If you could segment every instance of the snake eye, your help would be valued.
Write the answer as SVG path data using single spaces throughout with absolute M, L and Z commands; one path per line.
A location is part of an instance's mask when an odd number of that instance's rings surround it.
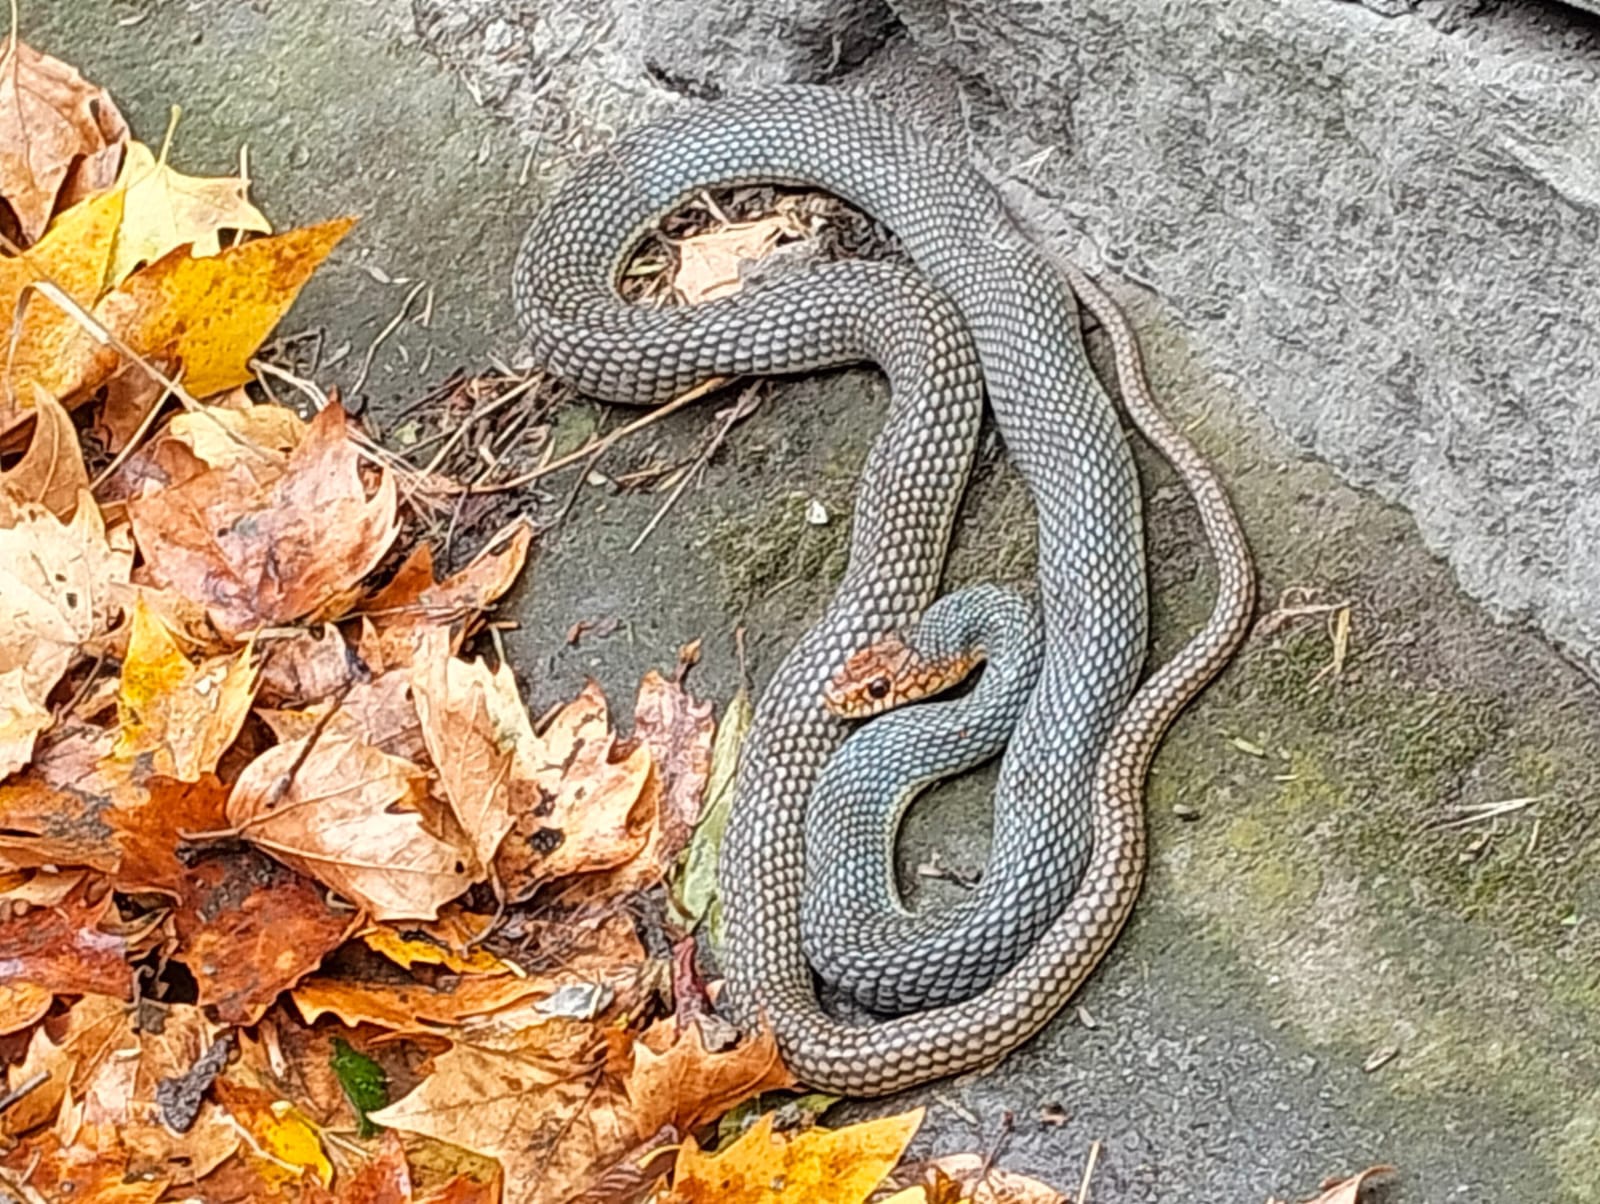
M 882 700 L 890 693 L 890 683 L 888 679 L 880 676 L 871 680 L 867 686 L 867 693 L 873 700 Z

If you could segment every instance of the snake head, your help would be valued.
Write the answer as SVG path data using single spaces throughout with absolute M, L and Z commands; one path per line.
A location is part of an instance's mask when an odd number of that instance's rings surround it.
M 853 653 L 823 688 L 824 704 L 831 713 L 844 718 L 868 718 L 944 691 L 967 677 L 977 658 L 963 656 L 935 660 L 924 657 L 898 635 L 889 634 Z

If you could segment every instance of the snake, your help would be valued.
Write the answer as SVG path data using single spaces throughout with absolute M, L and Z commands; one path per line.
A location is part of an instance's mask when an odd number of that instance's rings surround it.
M 512 273 L 513 303 L 534 360 L 583 393 L 620 404 L 656 405 L 717 377 L 798 374 L 867 361 L 888 378 L 890 410 L 862 468 L 852 513 L 847 567 L 822 616 L 795 641 L 762 690 L 743 742 L 719 861 L 725 988 L 718 1001 L 741 1026 L 769 1031 L 792 1074 L 821 1091 L 874 1097 L 997 1063 L 1060 1012 L 1117 938 L 1139 894 L 1146 860 L 1143 779 L 1170 721 L 1232 658 L 1254 611 L 1254 580 L 1247 545 L 1224 488 L 1205 460 L 1151 401 L 1135 341 L 1115 305 L 1081 270 L 1032 244 L 983 175 L 950 144 L 924 137 L 875 101 L 832 86 L 788 85 L 684 107 L 626 133 L 575 168 L 526 230 Z M 943 1002 L 893 1018 L 840 1019 L 821 1005 L 802 937 L 807 799 L 851 725 L 824 705 L 827 684 L 855 652 L 913 624 L 936 598 L 951 533 L 979 439 L 986 398 L 1010 460 L 1025 479 L 1037 514 L 1037 591 L 1044 647 L 1036 682 L 1010 736 L 997 782 L 994 845 L 961 950 L 934 937 L 921 966 Z M 776 277 L 760 287 L 700 304 L 650 309 L 625 302 L 617 286 L 632 249 L 667 214 L 706 189 L 756 183 L 831 192 L 888 227 L 910 263 L 850 259 Z M 1109 334 L 1129 417 L 1185 481 L 1216 560 L 1217 598 L 1207 622 L 1168 662 L 1144 679 L 1148 609 L 1140 483 L 1116 407 L 1093 371 L 1079 327 L 1079 296 Z
M 930 785 L 980 765 L 1004 751 L 1036 684 L 1044 646 L 1036 609 L 1019 591 L 983 582 L 940 596 L 907 633 L 895 632 L 852 655 L 824 689 L 825 704 L 835 714 L 872 721 L 855 731 L 830 759 L 810 793 L 805 818 L 807 881 L 801 912 L 803 947 L 818 977 L 862 1007 L 880 1013 L 903 1013 L 931 1006 L 922 980 L 906 971 L 900 950 L 921 939 L 926 920 L 906 908 L 894 881 L 894 852 L 901 821 L 918 795 Z M 970 691 L 953 699 L 925 703 L 966 680 L 982 664 L 984 671 Z M 864 872 L 860 862 L 868 850 L 876 850 L 876 872 Z

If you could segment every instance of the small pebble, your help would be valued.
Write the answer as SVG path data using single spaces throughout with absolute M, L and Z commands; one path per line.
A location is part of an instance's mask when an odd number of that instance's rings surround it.
M 1180 803 L 1173 805 L 1172 812 L 1175 817 L 1184 821 L 1195 821 L 1201 817 L 1200 811 L 1188 804 Z

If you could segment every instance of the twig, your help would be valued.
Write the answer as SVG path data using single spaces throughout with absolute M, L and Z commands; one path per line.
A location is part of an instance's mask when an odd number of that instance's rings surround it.
M 651 410 L 642 417 L 615 430 L 604 436 L 593 439 L 577 450 L 538 468 L 500 482 L 465 486 L 464 491 L 470 493 L 488 493 L 520 488 L 581 460 L 598 451 L 606 450 L 620 439 L 660 420 L 726 384 L 728 378 L 717 377 L 704 382 L 673 399 Z
M 0 1096 L 0 1115 L 49 1081 L 50 1073 L 46 1070 L 40 1070 L 17 1086 Z
M 378 334 L 368 348 L 363 360 L 362 367 L 350 389 L 351 396 L 355 396 L 366 382 L 379 347 L 408 317 L 411 304 L 426 286 L 426 282 L 420 280 L 408 292 L 399 310 L 395 315 Z
M 1516 798 L 1489 803 L 1468 805 L 1458 808 L 1459 813 L 1455 818 L 1435 822 L 1427 826 L 1435 830 L 1441 830 L 1462 827 L 1492 819 L 1522 810 L 1537 803 L 1548 800 L 1549 795 Z
M 251 358 L 248 366 L 259 374 L 274 376 L 295 388 L 309 398 L 314 408 L 319 412 L 328 406 L 328 398 L 324 391 L 312 381 L 274 363 L 258 358 Z
M 447 456 L 459 443 L 469 429 L 476 423 L 499 411 L 512 401 L 522 397 L 544 379 L 541 373 L 530 376 L 503 394 L 467 416 L 434 455 L 422 472 L 432 474 Z
M 691 480 L 695 478 L 719 448 L 734 425 L 752 413 L 760 404 L 763 395 L 756 389 L 749 389 L 740 399 L 738 403 L 723 414 L 716 430 L 706 446 L 676 484 L 666 499 L 629 547 L 629 554 L 635 554 L 641 546 L 679 499 Z
M 1099 1140 L 1093 1140 L 1091 1144 L 1083 1175 L 1080 1182 L 1079 1190 L 1073 1204 L 1089 1204 L 1090 1185 L 1100 1152 L 1101 1144 Z

